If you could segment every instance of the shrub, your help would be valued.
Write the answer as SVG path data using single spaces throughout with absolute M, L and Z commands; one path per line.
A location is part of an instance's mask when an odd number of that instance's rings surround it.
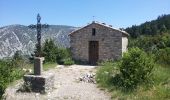
M 170 47 L 168 47 L 164 49 L 161 49 L 158 51 L 157 58 L 160 63 L 170 64 Z
M 63 59 L 64 63 L 64 65 L 73 65 L 74 63 L 74 61 L 70 58 L 65 58 L 67 59 Z
M 11 62 L 12 66 L 17 67 L 23 67 L 26 63 L 26 59 L 23 58 L 25 57 L 21 55 L 21 51 L 16 51 L 14 54 L 14 55 L 11 60 L 13 60 Z
M 22 77 L 24 73 L 20 70 L 17 68 L 16 67 L 12 59 L 12 62 L 11 60 L 3 61 L 5 60 L 0 60 L 0 100 L 1 98 L 1 97 L 5 90 L 8 84 L 13 81 Z
M 124 53 L 122 60 L 119 66 L 120 66 L 120 74 L 115 76 L 114 79 L 115 80 L 120 82 L 114 83 L 117 85 L 124 88 L 124 89 L 128 90 L 132 90 L 134 89 L 139 85 L 143 83 L 146 83 L 150 81 L 152 74 L 152 70 L 154 66 L 154 63 L 152 57 L 148 57 L 146 53 L 138 48 L 132 48 L 126 53 Z
M 59 48 L 57 54 L 56 59 L 58 64 L 64 64 L 64 59 L 66 59 L 71 58 L 69 49 L 61 48 Z

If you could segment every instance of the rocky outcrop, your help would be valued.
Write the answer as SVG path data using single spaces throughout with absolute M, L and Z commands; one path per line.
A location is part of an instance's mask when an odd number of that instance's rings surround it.
M 8 25 L 10 26 L 1 27 L 0 30 L 0 59 L 4 57 L 11 57 L 16 51 L 20 51 L 25 55 L 29 55 L 34 51 L 36 40 L 36 29 L 30 29 L 29 27 L 22 25 Z M 44 40 L 49 38 L 53 39 L 56 44 L 63 47 L 70 47 L 68 34 L 72 31 L 76 29 L 76 28 L 71 26 L 57 25 L 49 25 L 49 28 L 43 29 L 42 30 L 42 42 L 46 41 Z

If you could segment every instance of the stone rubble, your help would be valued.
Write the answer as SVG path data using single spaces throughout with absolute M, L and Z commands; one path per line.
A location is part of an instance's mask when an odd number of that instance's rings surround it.
M 79 76 L 79 81 L 89 83 L 94 83 L 95 84 L 96 83 L 95 78 L 95 73 L 87 73 L 85 74 L 80 77 Z

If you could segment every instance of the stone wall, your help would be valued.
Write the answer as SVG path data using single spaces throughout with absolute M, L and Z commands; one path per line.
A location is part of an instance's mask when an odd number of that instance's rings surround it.
M 109 59 L 117 59 L 121 57 L 122 56 L 122 32 L 119 31 L 115 29 L 115 30 L 110 27 L 108 27 L 95 23 L 91 23 L 93 24 L 88 25 L 85 27 L 70 34 L 70 41 L 71 51 L 73 59 L 82 61 L 87 62 L 88 62 L 89 58 L 89 41 L 99 41 L 99 61 L 101 61 Z M 95 28 L 96 30 L 96 35 L 94 36 L 92 36 L 92 28 Z M 125 49 L 125 48 L 123 49 L 124 51 Z

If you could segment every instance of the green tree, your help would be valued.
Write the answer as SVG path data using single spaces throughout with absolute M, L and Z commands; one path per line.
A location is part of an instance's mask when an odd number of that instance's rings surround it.
M 44 57 L 45 57 L 45 62 L 56 62 L 57 55 L 58 51 L 58 47 L 57 47 L 52 39 L 49 39 L 45 40 L 45 42 L 43 46 L 42 52 Z
M 162 25 L 161 26 L 160 32 L 166 32 L 167 30 L 166 26 L 164 24 Z
M 154 20 L 147 22 L 140 24 L 142 25 L 135 26 L 137 25 L 132 25 L 132 27 L 129 27 L 124 30 L 127 31 L 129 33 L 131 37 L 135 38 L 139 36 L 140 35 L 154 35 L 163 33 L 168 31 L 169 29 L 170 31 L 170 14 L 166 15 L 159 16 L 156 20 Z
M 25 62 L 22 55 L 21 56 L 21 51 L 16 51 L 14 54 L 12 61 L 13 65 L 13 66 L 18 67 L 23 67 Z
M 23 59 L 21 53 L 21 51 L 16 51 L 14 54 L 13 59 L 16 60 L 22 60 Z

